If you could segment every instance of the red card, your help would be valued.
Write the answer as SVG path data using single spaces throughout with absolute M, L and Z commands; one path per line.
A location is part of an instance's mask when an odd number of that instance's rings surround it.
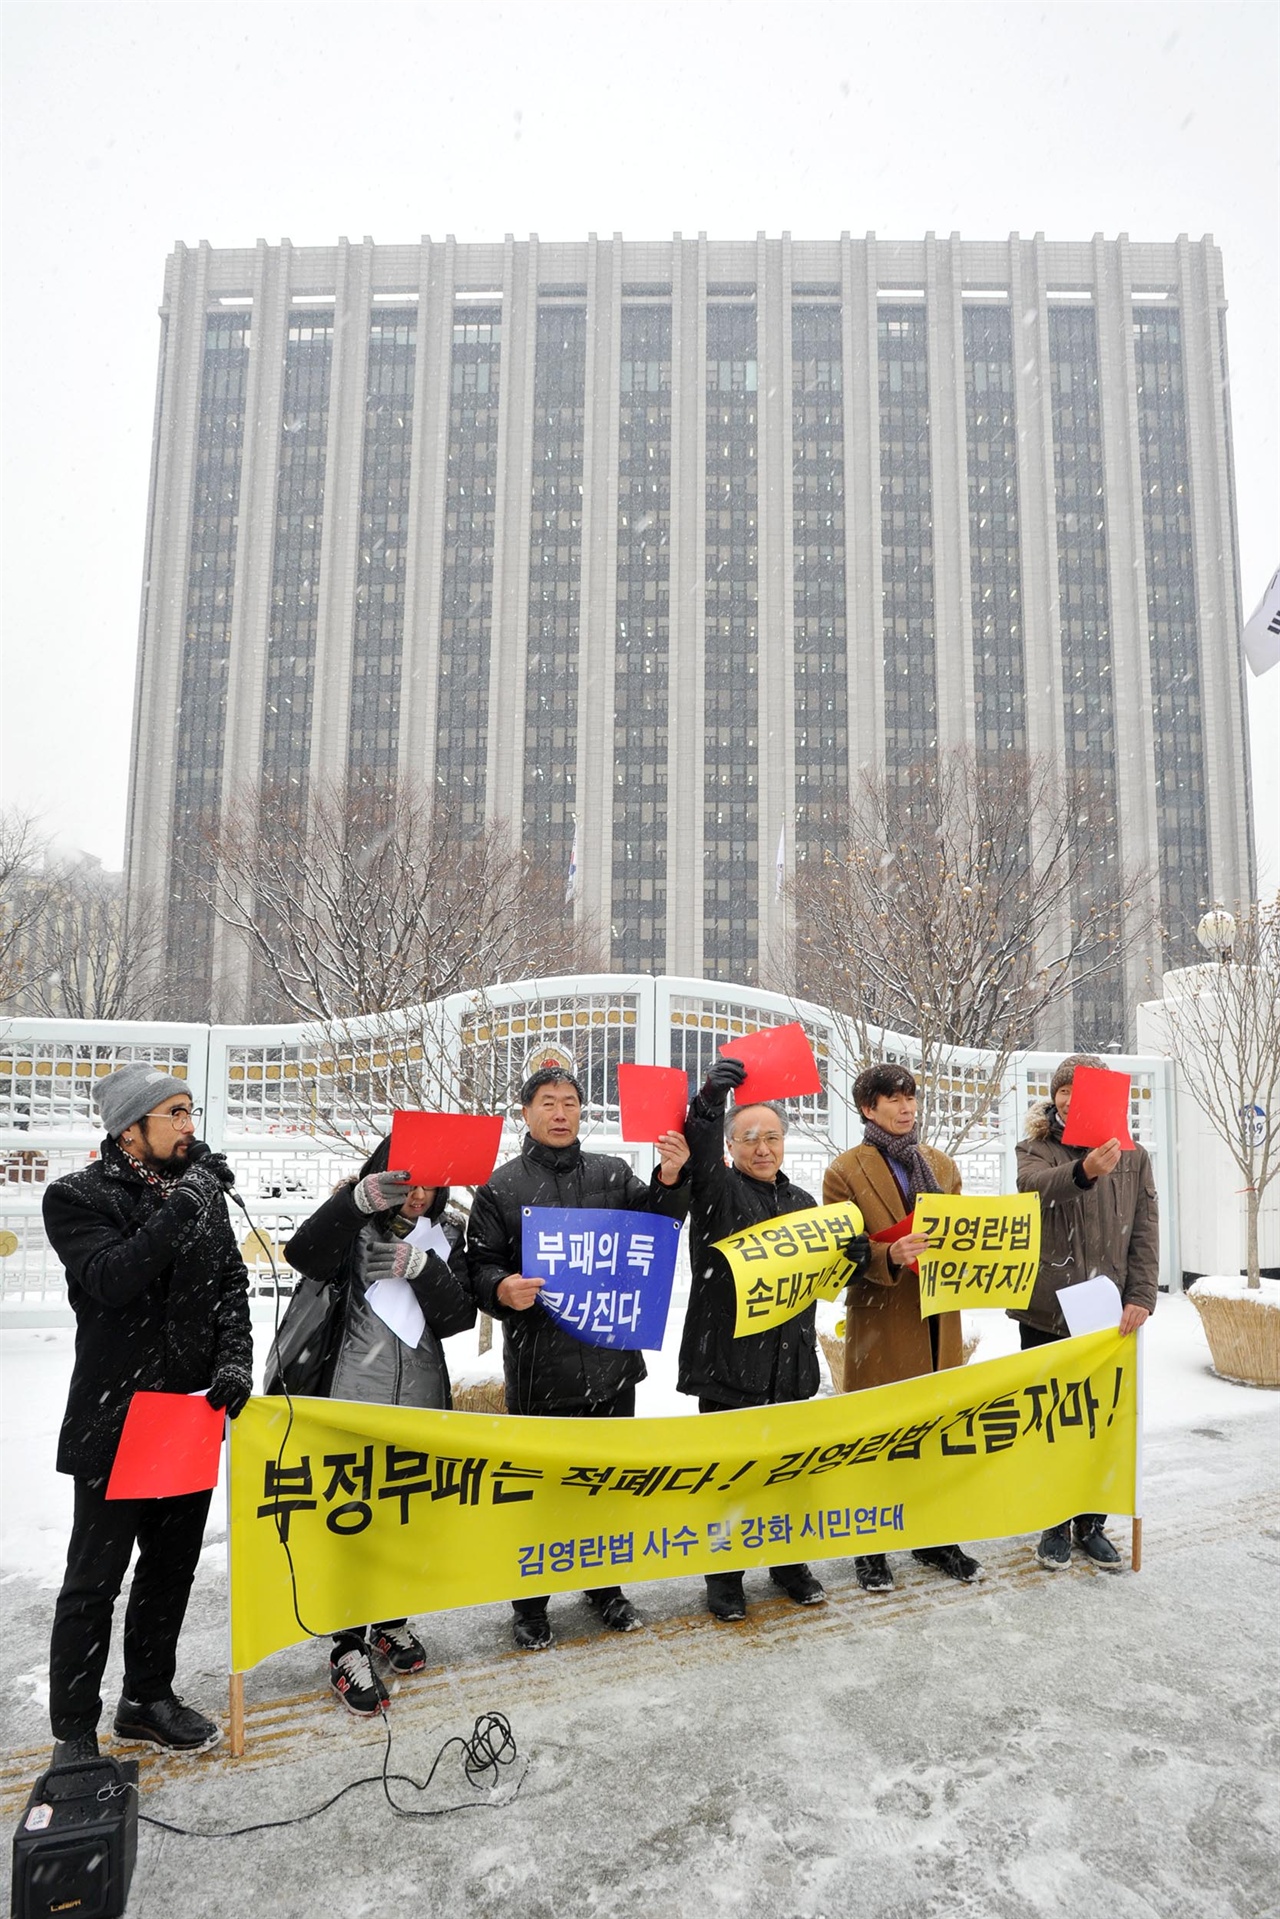
M 500 1145 L 503 1122 L 501 1116 L 482 1116 L 401 1110 L 394 1113 L 388 1164 L 389 1171 L 409 1170 L 413 1183 L 433 1188 L 454 1185 L 476 1187 L 484 1185 L 492 1175 Z
M 1123 1149 L 1132 1150 L 1134 1146 L 1128 1127 L 1131 1080 L 1129 1074 L 1081 1065 L 1075 1069 L 1068 1113 L 1063 1134 L 1064 1145 L 1096 1148 L 1114 1137 Z
M 761 1030 L 726 1042 L 719 1049 L 721 1055 L 737 1058 L 747 1066 L 747 1077 L 735 1093 L 735 1103 L 740 1106 L 756 1101 L 796 1097 L 821 1092 L 821 1082 L 815 1057 L 802 1025 L 796 1022 Z
M 172 1497 L 214 1488 L 217 1483 L 219 1456 L 225 1417 L 224 1410 L 212 1408 L 203 1394 L 136 1392 L 130 1403 L 105 1494 L 106 1499 L 130 1499 Z
M 914 1212 L 912 1212 L 893 1224 L 868 1236 L 872 1241 L 880 1243 L 891 1243 L 911 1233 L 913 1229 Z
M 682 1132 L 689 1102 L 689 1089 L 686 1073 L 678 1068 L 619 1063 L 617 1073 L 622 1139 L 629 1142 L 655 1142 L 663 1132 Z

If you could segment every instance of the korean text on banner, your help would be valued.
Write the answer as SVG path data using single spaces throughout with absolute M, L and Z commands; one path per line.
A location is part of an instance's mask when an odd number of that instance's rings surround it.
M 729 1263 L 736 1290 L 735 1338 L 770 1329 L 796 1316 L 816 1299 L 836 1299 L 851 1279 L 849 1264 L 840 1250 L 842 1243 L 863 1231 L 863 1214 L 850 1202 L 791 1213 L 729 1235 L 714 1244 Z
M 988 1538 L 1035 1531 L 1055 1512 L 1134 1512 L 1137 1480 L 1137 1340 L 1105 1332 L 858 1393 L 695 1418 L 595 1420 L 490 1416 L 328 1400 L 254 1398 L 231 1428 L 230 1543 L 232 1664 L 239 1672 L 312 1631 L 325 1633 L 368 1618 L 389 1618 L 598 1585 L 922 1546 L 951 1537 Z
M 1040 1263 L 1041 1223 L 1040 1195 L 1033 1193 L 985 1198 L 921 1193 L 915 1203 L 915 1232 L 929 1236 L 932 1248 L 919 1259 L 921 1317 L 962 1309 L 1025 1307 L 1030 1298 Z
M 665 1335 L 681 1222 L 654 1214 L 610 1209 L 525 1207 L 523 1211 L 521 1273 L 545 1279 L 538 1303 L 567 1331 L 584 1344 L 631 1350 L 660 1350 Z

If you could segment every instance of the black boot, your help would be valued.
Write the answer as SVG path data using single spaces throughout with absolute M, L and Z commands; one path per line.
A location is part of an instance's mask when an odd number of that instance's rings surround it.
M 855 1557 L 855 1572 L 859 1586 L 865 1591 L 886 1591 L 893 1589 L 894 1581 L 885 1555 L 864 1555 Z
M 743 1588 L 743 1573 L 705 1574 L 708 1612 L 723 1622 L 735 1623 L 744 1619 L 746 1610 Z
M 1103 1527 L 1106 1515 L 1100 1514 L 1084 1514 L 1076 1517 L 1073 1523 L 1075 1545 L 1094 1565 L 1111 1572 L 1123 1571 L 1123 1562 L 1118 1551 L 1106 1536 Z
M 1045 1531 L 1037 1548 L 1037 1558 L 1047 1569 L 1056 1570 L 1068 1567 L 1071 1555 L 1071 1522 L 1067 1521 Z

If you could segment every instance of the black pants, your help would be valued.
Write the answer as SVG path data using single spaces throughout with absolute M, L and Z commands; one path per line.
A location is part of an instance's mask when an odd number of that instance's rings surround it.
M 606 1418 L 633 1417 L 635 1408 L 635 1387 L 624 1388 L 613 1400 L 555 1415 L 559 1417 Z M 512 1606 L 517 1618 L 539 1617 L 545 1614 L 549 1603 L 549 1595 L 513 1599 Z M 599 1609 L 621 1593 L 621 1586 L 614 1585 L 606 1588 L 587 1589 L 586 1595 Z
M 129 1698 L 149 1703 L 171 1693 L 178 1641 L 201 1547 L 212 1492 L 206 1491 L 172 1498 L 106 1501 L 106 1481 L 75 1479 L 74 1515 L 65 1576 L 55 1609 L 50 1656 L 50 1719 L 54 1739 L 65 1739 L 96 1729 L 102 1708 L 100 1689 L 109 1649 L 114 1604 L 122 1586 L 136 1542 L 139 1552 L 126 1612 L 124 1636 L 124 1691 Z
M 1054 1343 L 1067 1336 L 1044 1331 L 1033 1327 L 1023 1322 L 1019 1322 L 1021 1350 L 1027 1350 Z M 1088 1530 L 1102 1525 L 1106 1514 L 1076 1514 L 1075 1519 L 1076 1523 Z
M 705 1586 L 709 1597 L 719 1596 L 726 1597 L 740 1593 L 744 1575 L 743 1571 L 704 1573 Z M 709 1399 L 699 1397 L 698 1408 L 700 1414 L 715 1413 L 742 1409 Z M 771 1572 L 784 1579 L 789 1575 L 798 1572 L 803 1562 L 769 1568 Z M 760 1404 L 778 1403 L 770 1401 L 759 1401 Z

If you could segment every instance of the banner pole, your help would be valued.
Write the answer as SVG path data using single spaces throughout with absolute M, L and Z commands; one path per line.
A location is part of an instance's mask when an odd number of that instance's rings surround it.
M 229 1735 L 231 1757 L 238 1759 L 244 1757 L 245 1743 L 244 1700 L 244 1673 L 234 1672 L 229 1675 Z
M 1145 1402 L 1145 1326 L 1140 1326 L 1134 1335 L 1137 1349 L 1136 1358 L 1137 1392 L 1135 1448 L 1135 1511 L 1132 1519 L 1131 1538 L 1131 1571 L 1137 1574 L 1142 1568 L 1142 1510 L 1144 1502 L 1144 1424 Z

